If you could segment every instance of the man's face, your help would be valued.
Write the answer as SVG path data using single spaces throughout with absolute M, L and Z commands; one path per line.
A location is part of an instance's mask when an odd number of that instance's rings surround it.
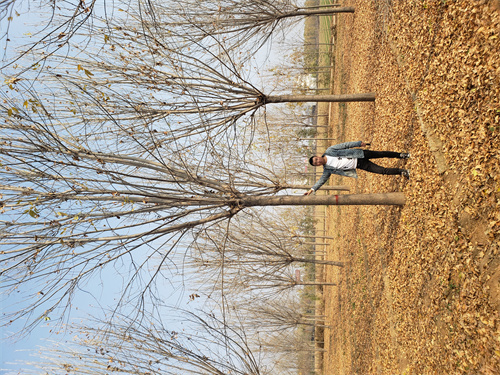
M 314 158 L 313 156 L 313 165 L 316 166 L 320 166 L 324 164 L 323 159 L 323 158 L 319 156 L 315 156 Z

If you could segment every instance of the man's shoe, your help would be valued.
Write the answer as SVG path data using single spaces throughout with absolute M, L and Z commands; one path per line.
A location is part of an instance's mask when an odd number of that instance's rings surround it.
M 410 177 L 410 173 L 409 170 L 406 169 L 401 172 L 402 177 L 406 178 L 407 179 L 411 178 Z
M 400 153 L 400 158 L 403 159 L 409 159 L 410 157 L 410 153 Z

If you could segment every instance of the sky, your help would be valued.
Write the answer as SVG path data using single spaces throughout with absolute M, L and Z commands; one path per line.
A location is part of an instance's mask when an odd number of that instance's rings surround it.
M 33 349 L 35 344 L 41 342 L 40 339 L 44 337 L 48 337 L 48 327 L 41 327 L 35 331 L 32 335 L 21 340 L 16 340 L 7 338 L 14 332 L 10 329 L 2 326 L 0 330 L 1 338 L 5 340 L 1 343 L 0 362 L 0 373 L 5 375 L 18 374 L 19 365 L 13 362 L 20 361 L 30 360 L 30 355 L 29 351 Z M 13 54 L 13 47 L 24 34 L 28 32 L 27 24 L 32 16 L 26 7 L 22 6 L 0 19 L 0 32 L 2 36 L 8 32 L 9 43 L 4 37 L 1 41 L 0 45 L 4 56 L 7 58 Z M 8 301 L 2 298 L 1 303 L 2 314 L 9 308 L 10 304 L 18 302 L 18 298 L 15 292 L 8 296 Z M 5 76 L 2 71 L 0 85 L 4 87 Z M 12 328 L 15 330 L 23 325 L 18 321 Z M 12 21 L 7 19 L 12 16 Z
M 36 362 L 37 352 L 40 347 L 47 346 L 50 340 L 68 340 L 72 337 L 66 332 L 61 331 L 61 326 L 49 319 L 36 327 L 30 334 L 21 338 L 11 337 L 13 333 L 20 331 L 25 323 L 24 321 L 17 321 L 8 327 L 1 327 L 1 336 L 5 341 L 1 343 L 0 362 L 0 374 L 11 375 L 24 373 L 21 369 L 27 367 L 24 362 Z M 15 9 L 0 21 L 0 36 L 8 32 L 8 42 L 5 38 L 1 40 L 1 44 L 5 60 L 14 55 L 19 46 L 31 40 L 35 31 L 45 22 L 35 4 L 30 6 L 27 2 L 17 2 Z M 89 312 L 95 314 L 102 310 L 105 301 L 111 301 L 116 300 L 119 290 L 113 290 L 112 285 L 116 284 L 110 272 L 102 278 L 93 279 L 86 285 L 86 289 L 78 294 L 78 310 L 74 309 L 71 315 L 71 322 L 77 322 L 87 317 Z M 2 298 L 2 313 L 8 311 L 14 305 L 23 301 L 20 293 L 11 293 L 6 300 Z M 5 70 L 0 74 L 1 84 L 4 88 L 5 75 Z M 105 289 L 102 285 L 107 284 Z M 10 21 L 7 17 L 12 17 Z
M 0 373 L 7 375 L 22 373 L 21 368 L 26 366 L 22 362 L 36 361 L 36 349 L 46 345 L 49 340 L 68 340 L 72 337 L 66 333 L 56 334 L 56 324 L 48 319 L 27 336 L 19 340 L 7 339 L 1 345 Z M 12 19 L 8 20 L 6 15 L 0 22 L 0 36 L 8 31 L 9 42 L 5 38 L 0 41 L 6 58 L 12 56 L 18 47 L 31 37 L 44 21 L 35 7 L 27 2 L 21 3 L 17 2 L 15 10 L 11 13 Z M 102 310 L 105 301 L 114 301 L 119 294 L 119 288 L 121 284 L 115 282 L 113 273 L 109 273 L 101 278 L 90 280 L 84 291 L 78 293 L 78 310 L 73 311 L 70 322 L 77 322 L 86 317 L 88 313 Z M 277 65 L 283 55 L 276 52 L 276 46 L 264 46 L 255 57 L 255 66 L 253 76 L 255 80 L 260 80 L 262 75 L 258 74 L 268 67 Z M 12 293 L 7 300 L 2 299 L 2 312 L 7 311 L 11 305 L 21 302 L 20 294 Z M 2 327 L 1 337 L 5 338 L 22 328 L 24 322 L 18 320 L 9 328 Z M 183 304 L 189 303 L 187 293 L 173 294 L 171 298 L 176 299 Z M 0 76 L 2 87 L 6 78 L 3 71 Z M 296 30 L 297 35 L 301 35 L 301 29 Z M 292 31 L 288 36 L 293 35 Z M 111 287 L 116 284 L 116 288 Z

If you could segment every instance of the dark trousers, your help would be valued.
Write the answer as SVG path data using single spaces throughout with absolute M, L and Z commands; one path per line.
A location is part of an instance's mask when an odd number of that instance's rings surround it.
M 386 168 L 378 165 L 370 161 L 370 159 L 383 158 L 400 158 L 400 152 L 384 151 L 379 151 L 363 150 L 364 154 L 364 158 L 357 159 L 357 169 L 361 169 L 373 173 L 387 175 L 399 175 L 405 170 L 398 168 Z

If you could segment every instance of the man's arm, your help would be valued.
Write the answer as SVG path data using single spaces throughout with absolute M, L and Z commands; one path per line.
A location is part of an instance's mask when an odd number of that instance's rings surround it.
M 326 168 L 323 172 L 322 176 L 320 178 L 312 188 L 303 195 L 309 195 L 313 192 L 317 191 L 321 186 L 327 182 L 331 174 L 332 173 L 328 170 Z
M 337 149 L 335 150 L 343 149 L 347 149 L 357 147 L 361 147 L 363 143 L 362 141 L 357 141 L 353 142 L 346 142 L 331 146 L 330 148 Z
M 347 142 L 331 146 L 327 149 L 325 153 L 327 153 L 329 149 L 333 150 L 346 149 L 358 147 L 364 147 L 368 145 L 370 145 L 370 143 L 366 143 L 361 141 L 358 141 L 354 142 Z

